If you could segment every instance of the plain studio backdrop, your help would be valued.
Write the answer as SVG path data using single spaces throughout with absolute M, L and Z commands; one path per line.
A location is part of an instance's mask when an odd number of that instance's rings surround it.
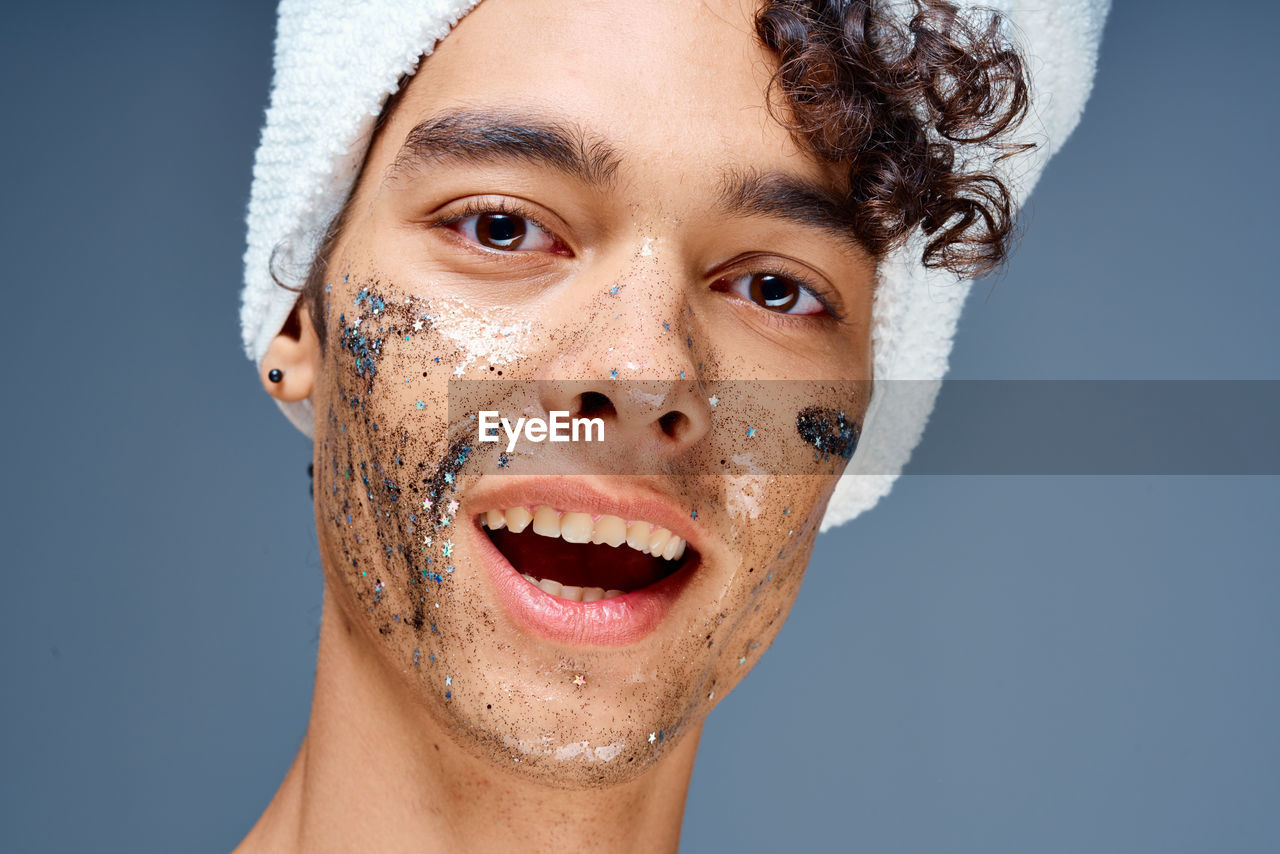
M 8 851 L 226 851 L 242 838 L 280 783 L 307 724 L 322 585 L 305 472 L 310 446 L 273 407 L 240 350 L 237 307 L 251 162 L 268 94 L 275 11 L 258 2 L 11 4 L 0 16 L 4 97 L 2 255 L 10 341 L 4 422 L 3 550 L 0 847 Z M 773 649 L 709 719 L 692 785 L 683 837 L 685 851 L 1056 852 L 1259 852 L 1280 850 L 1280 628 L 1276 548 L 1280 479 L 1273 476 L 911 476 L 871 513 L 820 539 L 798 603 Z M 975 379 L 1280 379 L 1276 258 L 1276 4 L 1117 1 L 1105 34 L 1095 91 L 1079 128 L 1045 173 L 1026 213 L 1027 233 L 1006 276 L 975 286 L 954 351 L 953 377 Z M 921 452 L 953 442 L 944 399 Z M 1179 450 L 1188 455 L 1231 438 L 1207 435 Z M 1066 409 L 1057 417 L 1085 425 L 1096 413 Z

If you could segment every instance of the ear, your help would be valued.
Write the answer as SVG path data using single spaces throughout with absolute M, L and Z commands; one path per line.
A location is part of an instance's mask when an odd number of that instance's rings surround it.
M 310 314 L 299 299 L 280 332 L 271 341 L 260 365 L 260 377 L 266 391 L 276 400 L 292 402 L 306 399 L 313 391 L 320 364 L 320 350 L 318 337 L 311 321 Z M 280 371 L 280 381 L 274 383 L 271 379 L 272 371 Z

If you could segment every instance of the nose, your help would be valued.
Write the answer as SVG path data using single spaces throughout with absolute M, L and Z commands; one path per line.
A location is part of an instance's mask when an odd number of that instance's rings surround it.
M 543 380 L 539 386 L 539 402 L 546 411 L 567 411 L 570 418 L 599 418 L 605 423 L 605 433 L 613 447 L 624 448 L 630 453 L 642 452 L 660 460 L 670 460 L 676 458 L 706 435 L 711 426 L 710 407 L 699 391 L 696 382 L 689 380 Z
M 560 351 L 540 370 L 539 403 L 548 411 L 569 411 L 570 417 L 599 418 L 605 422 L 605 434 L 626 444 L 608 444 L 628 455 L 643 453 L 660 462 L 673 460 L 698 443 L 711 429 L 711 408 L 701 382 L 690 337 L 681 321 L 685 304 L 678 289 L 660 284 L 661 278 L 633 281 L 626 301 L 607 301 L 603 310 L 585 313 L 573 334 L 562 335 Z

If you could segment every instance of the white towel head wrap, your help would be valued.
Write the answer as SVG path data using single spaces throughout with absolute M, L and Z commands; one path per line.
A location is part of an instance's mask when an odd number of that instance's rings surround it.
M 370 143 L 375 119 L 399 83 L 479 0 L 281 0 L 279 11 L 272 94 L 253 171 L 241 312 L 243 342 L 247 355 L 257 366 L 294 305 L 298 295 L 277 285 L 270 270 L 277 247 L 289 250 L 288 267 L 306 270 L 318 249 L 321 235 L 348 195 Z M 821 529 L 825 530 L 855 517 L 887 494 L 921 436 L 947 367 L 955 328 L 971 283 L 943 270 L 928 270 L 920 263 L 922 243 L 914 239 L 891 253 L 882 264 L 873 310 L 873 333 L 875 390 L 855 456 L 830 501 Z M 1028 5 L 1006 0 L 952 0 L 961 7 L 980 5 L 1000 12 L 1012 23 L 1014 39 L 1025 52 L 1031 77 L 1031 111 L 1019 134 L 1039 143 L 1030 153 L 1016 158 L 1016 172 L 1002 171 L 1016 203 L 1024 201 L 1050 157 L 1060 148 L 1078 122 L 1092 84 L 1101 32 L 1111 0 L 1058 0 Z M 301 431 L 312 436 L 313 414 L 310 399 L 279 406 Z M 899 385 L 880 380 L 927 380 Z M 894 394 L 903 385 L 912 387 L 910 394 Z

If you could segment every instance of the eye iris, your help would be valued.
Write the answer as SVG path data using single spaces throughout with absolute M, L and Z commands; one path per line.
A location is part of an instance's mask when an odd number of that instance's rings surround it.
M 486 214 L 479 217 L 476 226 L 477 238 L 485 245 L 495 248 L 509 249 L 518 245 L 525 236 L 525 224 L 522 218 L 501 214 Z
M 769 309 L 779 311 L 785 311 L 789 309 L 797 302 L 799 295 L 799 289 L 795 284 L 779 276 L 768 274 L 756 274 L 751 277 L 750 284 L 750 292 L 752 300 Z

